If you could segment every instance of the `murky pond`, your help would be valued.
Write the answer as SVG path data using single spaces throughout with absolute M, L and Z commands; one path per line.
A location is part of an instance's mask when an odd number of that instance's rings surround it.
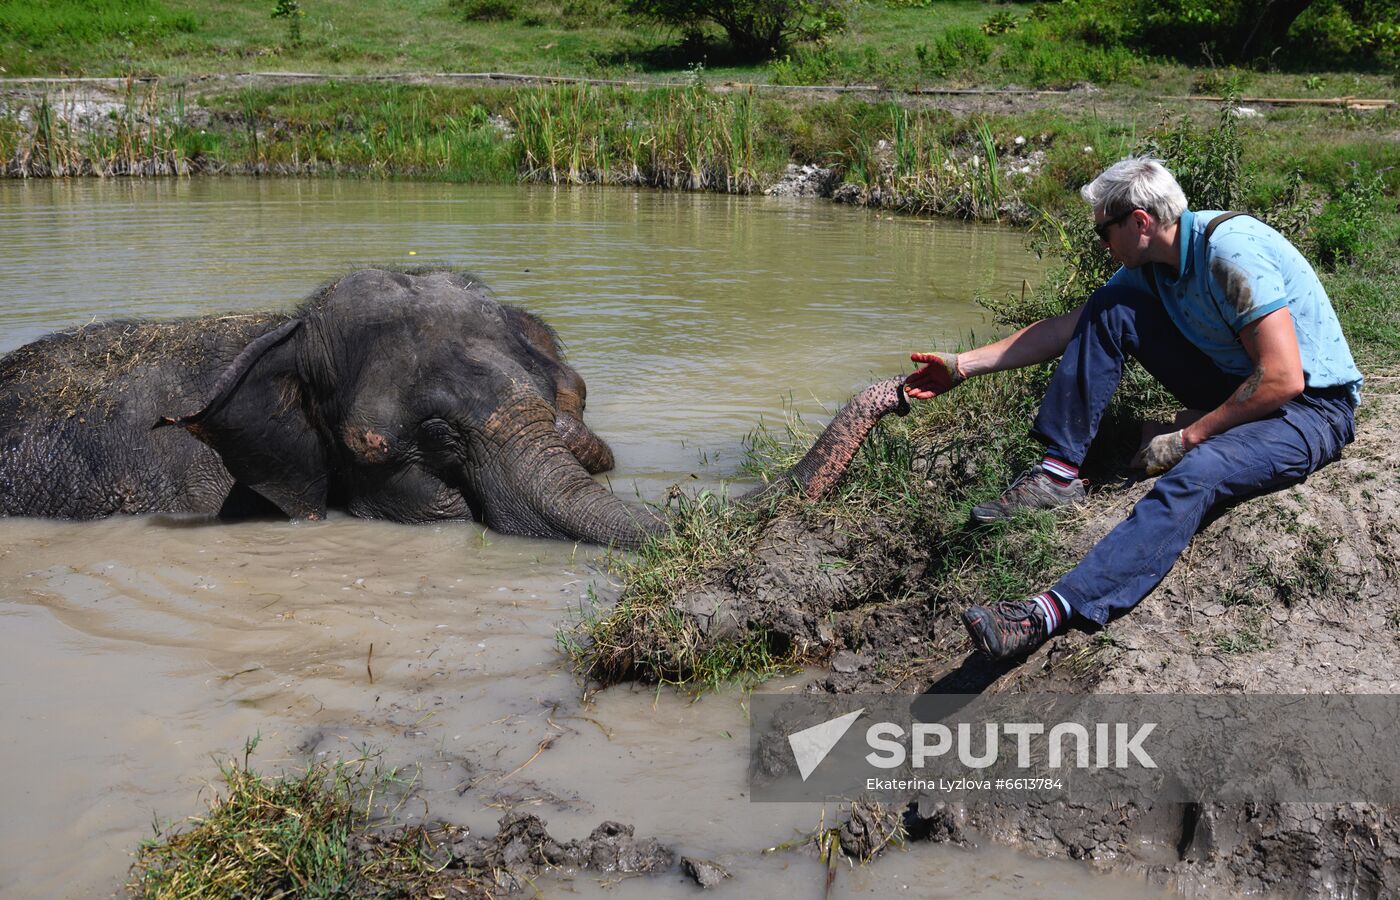
M 333 515 L 328 522 L 221 524 L 158 516 L 87 523 L 0 520 L 0 880 L 5 897 L 92 897 L 120 889 L 131 851 L 152 827 L 199 811 L 218 756 L 261 734 L 254 766 L 266 771 L 370 748 L 422 779 L 405 815 L 448 818 L 488 835 L 505 808 L 537 810 L 560 838 L 581 837 L 604 819 L 622 820 L 687 852 L 720 859 L 738 873 L 729 894 L 819 893 L 825 872 L 807 856 L 757 852 L 817 824 L 817 807 L 747 802 L 747 735 L 741 696 L 720 694 L 696 702 L 669 692 L 619 687 L 585 700 L 555 649 L 555 631 L 581 603 L 595 572 L 592 549 L 500 536 L 469 525 L 405 527 Z M 362 263 L 444 263 L 471 268 L 504 299 L 543 315 L 564 338 L 571 362 L 589 382 L 589 423 L 617 452 L 614 489 L 656 500 L 674 483 L 705 484 L 733 475 L 747 431 L 793 407 L 815 421 L 872 379 L 905 370 L 910 349 L 948 347 L 963 333 L 991 331 L 971 296 L 1017 290 L 1039 270 L 1014 231 L 892 218 L 830 204 L 625 191 L 567 191 L 331 181 L 190 180 L 157 182 L 0 183 L 0 352 L 54 329 L 90 320 L 288 307 L 325 279 Z M 1149 893 L 1142 884 L 1097 879 L 1078 867 L 1023 860 L 1006 852 L 919 847 L 841 877 L 837 894 L 1108 896 Z M 611 885 L 586 876 L 540 884 L 545 894 L 678 895 L 692 890 L 677 877 Z

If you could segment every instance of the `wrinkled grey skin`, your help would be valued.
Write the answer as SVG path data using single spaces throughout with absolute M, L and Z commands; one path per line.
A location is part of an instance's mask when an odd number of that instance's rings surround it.
M 582 421 L 586 392 L 582 378 L 563 361 L 553 331 L 528 313 L 499 304 L 471 276 L 447 271 L 397 272 L 364 269 L 332 282 L 293 315 L 232 316 L 167 323 L 112 323 L 52 335 L 0 359 L 0 514 L 94 519 L 116 513 L 187 512 L 242 514 L 271 506 L 292 518 L 318 519 L 333 505 L 360 517 L 410 522 L 473 518 L 502 533 L 635 546 L 667 526 L 655 512 L 623 502 L 590 476 L 613 466 L 612 452 Z M 874 385 L 843 411 L 786 483 L 819 493 L 835 481 L 876 419 L 904 403 L 896 380 Z

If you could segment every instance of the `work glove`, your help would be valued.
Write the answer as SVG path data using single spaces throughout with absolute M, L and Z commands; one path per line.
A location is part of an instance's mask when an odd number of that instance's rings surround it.
M 1182 429 L 1152 438 L 1134 457 L 1133 464 L 1143 466 L 1149 476 L 1157 476 L 1169 470 L 1183 458 L 1186 452 Z
M 905 382 L 905 392 L 917 399 L 929 399 L 944 394 L 966 380 L 959 367 L 957 354 L 937 353 L 913 353 L 910 358 L 913 362 L 923 364 L 921 368 L 907 378 Z

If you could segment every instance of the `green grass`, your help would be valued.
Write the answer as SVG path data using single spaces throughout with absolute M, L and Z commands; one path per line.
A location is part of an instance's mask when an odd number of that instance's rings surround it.
M 390 0 L 369 4 L 338 0 L 304 3 L 296 37 L 287 18 L 273 19 L 274 0 L 229 3 L 218 0 L 66 0 L 46 4 L 0 0 L 0 55 L 5 75 L 187 75 L 252 71 L 306 71 L 348 74 L 509 71 L 548 74 L 676 79 L 698 71 L 710 79 L 789 83 L 873 83 L 896 88 L 936 85 L 1065 87 L 1084 81 L 1118 84 L 1149 95 L 1236 91 L 1293 96 L 1391 96 L 1395 85 L 1391 74 L 1336 71 L 1287 73 L 1237 69 L 1203 70 L 1052 34 L 1050 23 L 1034 18 L 1034 4 L 946 0 L 919 6 L 866 1 L 851 6 L 848 29 L 819 44 L 802 44 L 769 63 L 735 60 L 715 29 L 701 29 L 704 40 L 686 45 L 674 31 L 622 17 L 608 0 Z
M 711 689 L 727 684 L 757 682 L 793 669 L 795 660 L 773 653 L 763 633 L 749 632 L 739 640 L 707 641 L 692 620 L 676 612 L 671 605 L 681 590 L 702 580 L 711 566 L 736 560 L 753 548 L 763 518 L 756 512 L 740 508 L 719 496 L 706 492 L 694 499 L 679 498 L 671 533 L 652 541 L 635 554 L 609 555 L 606 565 L 613 576 L 626 585 L 626 594 L 615 603 L 605 603 L 591 593 L 577 620 L 562 626 L 556 635 L 557 643 L 585 679 L 606 683 L 637 677 L 651 681 Z
M 409 829 L 371 841 L 360 841 L 386 788 L 396 787 L 395 774 L 376 771 L 369 757 L 333 763 L 313 763 L 300 773 L 272 777 L 256 773 L 248 763 L 259 739 L 248 740 L 241 760 L 233 757 L 220 765 L 222 787 L 214 791 L 207 813 L 162 831 L 138 848 L 128 887 L 133 895 L 151 900 L 244 897 L 391 897 L 428 896 L 444 882 L 439 876 L 444 866 L 423 829 Z M 458 884 L 468 886 L 474 873 L 458 871 Z
M 53 48 L 58 51 L 69 52 L 89 46 L 115 42 L 147 44 L 160 41 L 173 35 L 192 34 L 200 29 L 200 19 L 192 13 L 174 9 L 158 0 L 48 0 L 42 4 L 21 0 L 0 0 L 0 34 L 6 44 L 28 47 Z

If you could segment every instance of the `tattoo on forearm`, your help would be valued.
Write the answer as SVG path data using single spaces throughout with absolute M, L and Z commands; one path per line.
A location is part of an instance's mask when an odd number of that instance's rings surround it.
M 1264 368 L 1260 366 L 1242 383 L 1233 396 L 1234 403 L 1242 404 L 1248 402 L 1256 392 L 1264 377 Z

